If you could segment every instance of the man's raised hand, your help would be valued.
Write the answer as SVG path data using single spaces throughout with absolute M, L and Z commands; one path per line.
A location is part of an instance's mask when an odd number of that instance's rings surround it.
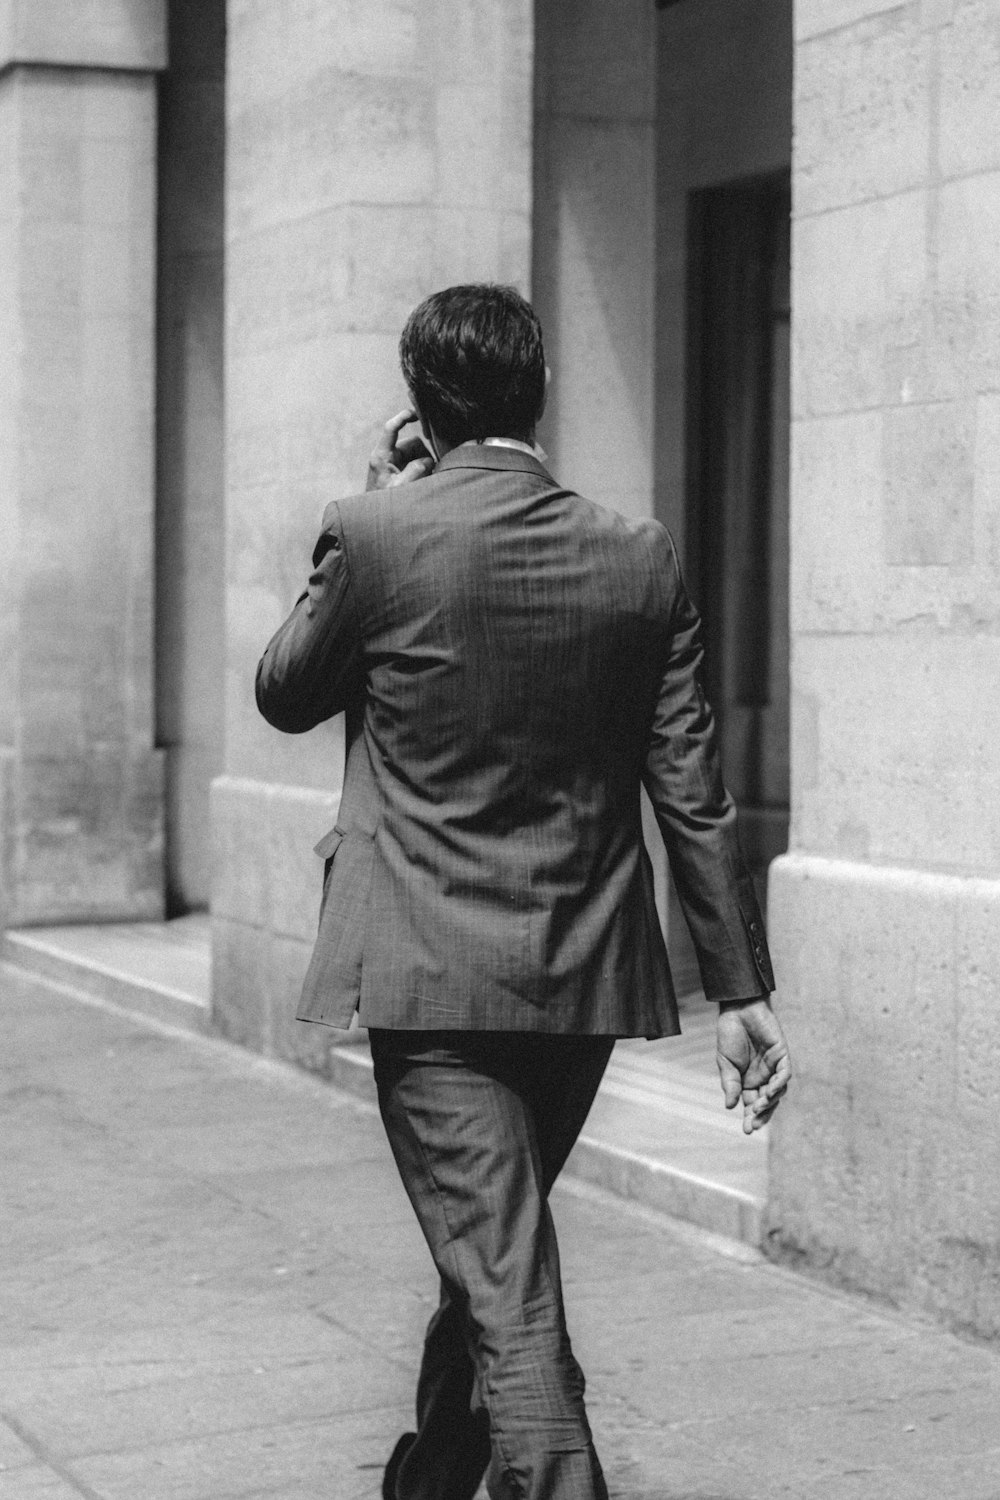
M 434 467 L 434 460 L 421 438 L 412 437 L 400 442 L 399 435 L 403 428 L 417 419 L 417 414 L 413 408 L 406 408 L 387 421 L 370 457 L 365 491 L 389 488 L 423 478 Z
M 782 1029 L 767 1000 L 763 998 L 741 1003 L 730 1002 L 721 1004 L 717 1026 L 717 1061 L 727 1109 L 735 1108 L 742 1098 L 744 1108 L 743 1129 L 747 1135 L 760 1128 L 770 1119 L 786 1090 L 792 1073 L 789 1051 Z

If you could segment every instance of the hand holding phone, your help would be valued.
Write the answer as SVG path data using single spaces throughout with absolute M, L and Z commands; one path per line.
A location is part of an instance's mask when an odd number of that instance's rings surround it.
M 408 406 L 386 422 L 370 457 L 365 491 L 395 487 L 424 477 L 433 469 L 435 460 L 421 437 L 416 436 L 400 441 L 399 436 L 403 428 L 417 420 L 417 412 Z

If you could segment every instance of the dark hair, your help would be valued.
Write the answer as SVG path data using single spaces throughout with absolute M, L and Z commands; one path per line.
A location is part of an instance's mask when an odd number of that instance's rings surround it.
M 400 340 L 400 357 L 404 379 L 425 423 L 452 445 L 489 436 L 525 438 L 532 433 L 543 409 L 545 392 L 545 363 L 540 324 L 530 304 L 512 287 L 485 283 L 459 285 L 434 293 L 418 305 L 407 320 Z

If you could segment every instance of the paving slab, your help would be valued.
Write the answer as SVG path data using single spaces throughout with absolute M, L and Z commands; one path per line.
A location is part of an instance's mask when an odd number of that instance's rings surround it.
M 5 1272 L 0 1331 L 0 1500 L 376 1500 L 384 1458 L 409 1416 L 422 1330 L 437 1300 L 433 1272 L 372 1107 L 299 1072 L 205 1038 L 62 997 L 41 977 L 3 966 L 0 973 L 4 1052 L 0 1089 L 0 1248 Z M 588 1401 L 613 1500 L 1000 1500 L 1000 1355 L 773 1267 L 753 1250 L 567 1180 L 554 1194 L 572 1336 L 588 1377 Z

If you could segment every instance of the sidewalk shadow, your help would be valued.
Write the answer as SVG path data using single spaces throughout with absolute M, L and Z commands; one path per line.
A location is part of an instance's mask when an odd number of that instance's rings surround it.
M 640 1490 L 609 1483 L 609 1500 L 747 1500 L 744 1493 L 697 1490 L 688 1488 L 660 1487 L 654 1490 L 644 1489 Z

